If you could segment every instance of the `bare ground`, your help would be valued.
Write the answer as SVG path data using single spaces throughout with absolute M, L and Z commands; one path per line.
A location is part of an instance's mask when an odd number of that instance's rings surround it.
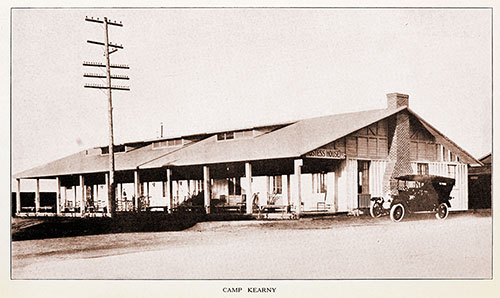
M 36 240 L 17 241 L 12 243 L 12 278 L 17 279 L 340 279 L 393 278 L 492 278 L 492 223 L 491 214 L 453 213 L 444 221 L 437 221 L 432 214 L 419 214 L 394 224 L 386 217 L 375 219 L 364 217 L 351 218 L 344 215 L 327 218 L 308 218 L 295 221 L 252 221 L 204 222 L 182 232 L 123 233 Z

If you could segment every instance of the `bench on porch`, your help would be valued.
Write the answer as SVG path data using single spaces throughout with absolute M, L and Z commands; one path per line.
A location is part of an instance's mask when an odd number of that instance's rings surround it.
M 328 211 L 332 209 L 332 205 L 331 203 L 327 203 L 327 192 L 323 192 L 325 193 L 319 193 L 317 197 L 320 198 L 317 202 L 316 200 L 316 209 L 310 211 L 317 212 L 324 212 Z
M 237 212 L 241 213 L 245 212 L 246 202 L 246 195 L 244 194 L 242 195 L 231 195 L 227 196 L 227 200 L 225 195 L 221 195 L 218 199 L 213 200 L 214 205 L 213 203 L 214 211 L 217 212 L 221 211 L 224 212 Z
M 169 208 L 167 207 L 169 206 L 147 206 L 146 209 L 147 212 L 154 211 L 160 211 L 167 212 Z
M 53 206 L 42 206 L 39 208 L 39 212 L 55 212 L 55 207 Z
M 323 201 L 319 201 L 321 202 L 317 202 L 316 211 L 328 211 L 332 208 L 332 204 L 327 203 Z
M 278 201 L 282 198 L 281 194 L 275 193 L 277 192 L 267 193 L 267 201 L 265 205 L 259 206 L 259 217 L 263 214 L 266 219 L 270 213 L 282 213 L 282 215 L 291 211 L 291 206 L 284 204 L 277 204 Z
M 178 213 L 187 212 L 204 213 L 205 211 L 205 207 L 201 205 L 195 205 L 183 204 L 172 208 L 172 211 L 173 213 L 180 212 Z M 168 210 L 168 208 L 164 206 L 165 210 Z
M 21 207 L 21 212 L 35 212 L 35 207 Z

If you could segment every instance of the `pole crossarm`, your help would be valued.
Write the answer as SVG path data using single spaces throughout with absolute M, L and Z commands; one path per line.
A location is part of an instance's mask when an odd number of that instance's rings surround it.
M 106 67 L 106 64 L 104 64 L 100 62 L 94 62 L 84 61 L 83 64 L 83 66 L 100 67 Z M 130 68 L 128 65 L 124 64 L 110 64 L 110 68 L 131 69 Z
M 103 74 L 93 73 L 86 73 L 82 76 L 92 78 L 107 78 L 107 75 Z M 131 79 L 128 76 L 124 75 L 111 75 L 111 79 L 116 79 L 127 80 Z
M 94 19 L 93 17 L 87 17 L 86 15 L 85 21 L 93 22 L 98 23 L 104 24 L 104 21 L 99 19 L 99 18 Z M 116 26 L 123 27 L 123 25 L 121 21 L 120 22 L 107 20 L 107 24 Z
M 130 91 L 130 90 L 129 86 L 123 86 L 115 85 L 111 85 L 111 87 L 106 86 L 98 84 L 85 84 L 84 87 L 86 88 L 103 89 L 119 90 Z
M 87 43 L 94 44 L 98 45 L 105 46 L 105 43 L 97 41 L 89 40 L 87 40 Z M 119 49 L 123 49 L 123 45 L 120 44 L 120 45 L 112 43 L 109 43 L 108 46 L 111 47 Z

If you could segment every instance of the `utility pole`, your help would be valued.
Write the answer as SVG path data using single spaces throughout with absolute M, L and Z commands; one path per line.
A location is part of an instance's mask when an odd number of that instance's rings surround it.
M 111 217 L 115 216 L 116 208 L 115 195 L 116 191 L 115 174 L 114 143 L 113 130 L 113 117 L 112 94 L 112 90 L 121 90 L 128 91 L 130 90 L 128 86 L 122 86 L 112 85 L 112 79 L 129 80 L 128 76 L 111 74 L 111 68 L 124 69 L 129 69 L 129 65 L 119 64 L 110 64 L 110 55 L 119 49 L 123 49 L 123 46 L 109 42 L 109 37 L 108 26 L 111 25 L 120 27 L 124 27 L 121 22 L 111 21 L 106 17 L 102 20 L 86 17 L 85 21 L 104 24 L 105 37 L 105 41 L 102 42 L 87 40 L 88 43 L 97 45 L 104 46 L 105 64 L 98 62 L 84 62 L 82 65 L 92 67 L 105 67 L 106 71 L 106 74 L 92 73 L 85 73 L 83 77 L 106 79 L 106 84 L 85 84 L 84 88 L 107 89 L 108 105 L 109 138 L 109 172 L 108 195 L 108 212 Z

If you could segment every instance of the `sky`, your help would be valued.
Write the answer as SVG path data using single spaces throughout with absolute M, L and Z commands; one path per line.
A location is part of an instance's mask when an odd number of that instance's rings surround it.
M 104 17 L 123 22 L 124 27 L 110 27 L 110 42 L 122 44 L 125 48 L 111 55 L 111 63 L 130 65 L 130 70 L 114 72 L 129 75 L 131 81 L 116 83 L 130 85 L 131 92 L 117 91 L 113 93 L 115 144 L 158 137 L 162 121 L 166 136 L 174 136 L 261 125 L 346 112 L 386 108 L 386 93 L 398 92 L 410 95 L 410 108 L 476 158 L 491 152 L 492 140 L 492 83 L 491 10 L 483 9 L 232 9 L 13 9 L 11 23 L 11 111 L 12 173 L 22 171 L 91 147 L 108 145 L 107 97 L 103 91 L 83 88 L 84 83 L 101 83 L 97 80 L 82 77 L 84 72 L 98 72 L 103 70 L 81 66 L 83 61 L 104 61 L 103 48 L 86 43 L 88 39 L 101 41 L 105 38 L 103 25 L 84 22 L 85 16 Z

